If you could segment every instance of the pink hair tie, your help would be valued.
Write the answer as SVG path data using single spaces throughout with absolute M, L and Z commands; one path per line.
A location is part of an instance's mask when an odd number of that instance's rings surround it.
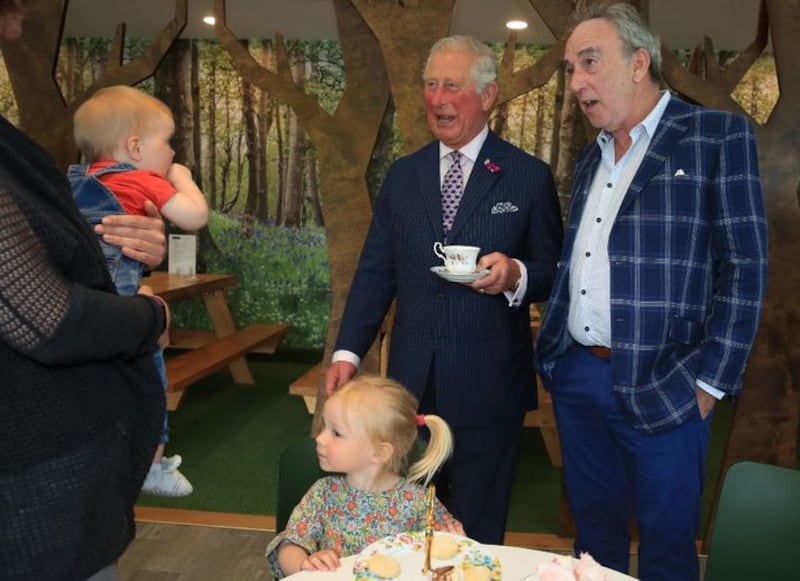
M 421 414 L 417 416 L 417 425 L 420 426 L 424 426 L 425 424 L 425 416 Z

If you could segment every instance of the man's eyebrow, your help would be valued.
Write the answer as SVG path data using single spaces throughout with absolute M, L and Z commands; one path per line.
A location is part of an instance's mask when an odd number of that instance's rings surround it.
M 588 55 L 594 55 L 599 54 L 602 52 L 599 48 L 591 46 L 583 49 L 579 50 L 577 54 L 580 58 Z

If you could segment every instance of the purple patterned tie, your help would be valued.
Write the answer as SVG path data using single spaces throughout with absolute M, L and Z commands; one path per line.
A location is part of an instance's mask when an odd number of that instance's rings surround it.
M 463 173 L 460 161 L 462 154 L 458 151 L 452 151 L 448 156 L 452 159 L 452 163 L 444 176 L 441 187 L 442 195 L 442 207 L 443 227 L 445 239 L 451 228 L 463 193 Z

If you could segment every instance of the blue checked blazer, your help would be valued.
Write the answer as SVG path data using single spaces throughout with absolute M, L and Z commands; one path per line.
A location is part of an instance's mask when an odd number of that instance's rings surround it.
M 754 137 L 748 122 L 739 115 L 696 107 L 672 97 L 642 162 L 624 199 L 609 238 L 612 361 L 613 389 L 633 425 L 649 432 L 661 432 L 697 416 L 695 388 L 697 378 L 732 396 L 740 390 L 746 361 L 756 334 L 767 278 L 767 231 Z M 546 386 L 550 387 L 554 363 L 574 342 L 567 330 L 570 267 L 573 245 L 589 190 L 602 154 L 596 142 L 584 151 L 576 165 L 569 221 L 553 294 L 543 321 L 537 344 L 537 366 Z
M 392 299 L 398 300 L 391 338 L 388 375 L 403 383 L 419 400 L 425 389 L 431 370 L 436 383 L 437 411 L 454 426 L 486 425 L 508 415 L 517 416 L 537 404 L 528 303 L 547 299 L 551 290 L 561 246 L 561 218 L 553 177 L 548 165 L 517 148 L 490 132 L 470 175 L 447 242 L 480 246 L 482 254 L 497 251 L 521 260 L 527 267 L 528 283 L 526 299 L 519 308 L 510 308 L 504 295 L 482 295 L 463 285 L 447 282 L 430 271 L 443 263 L 433 252 L 433 243 L 443 240 L 438 140 L 395 162 L 387 172 L 349 294 L 335 348 L 349 350 L 363 357 L 375 338 Z M 486 167 L 485 159 L 494 164 L 493 171 Z

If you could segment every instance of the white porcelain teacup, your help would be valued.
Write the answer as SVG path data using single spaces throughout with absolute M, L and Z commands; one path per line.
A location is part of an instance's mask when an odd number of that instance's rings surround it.
M 444 266 L 446 271 L 453 274 L 466 274 L 475 272 L 477 260 L 480 248 L 475 246 L 455 245 L 443 245 L 439 242 L 434 242 L 434 253 L 444 261 Z

